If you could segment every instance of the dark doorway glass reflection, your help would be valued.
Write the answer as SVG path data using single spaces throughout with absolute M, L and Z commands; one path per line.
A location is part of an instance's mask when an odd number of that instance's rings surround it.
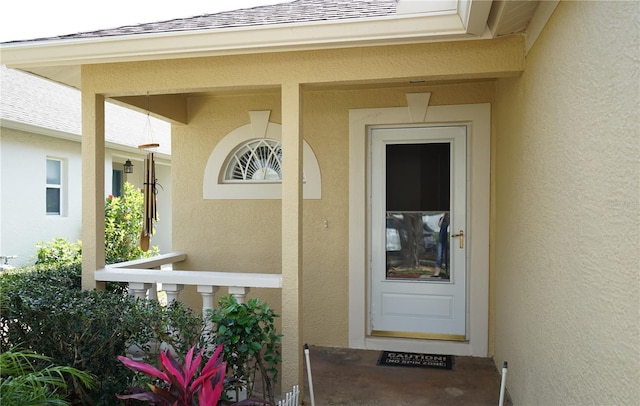
M 402 279 L 420 281 L 449 280 L 449 239 L 448 224 L 450 205 L 450 143 L 421 143 L 419 144 L 394 144 L 386 146 L 386 278 L 395 280 Z

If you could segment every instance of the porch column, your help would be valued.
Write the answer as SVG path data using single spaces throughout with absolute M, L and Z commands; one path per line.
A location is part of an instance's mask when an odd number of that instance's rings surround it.
M 282 130 L 283 162 L 282 197 L 282 327 L 283 331 L 282 350 L 282 393 L 290 391 L 294 385 L 303 386 L 304 374 L 302 352 L 302 302 L 301 298 L 302 284 L 302 176 L 301 90 L 299 83 L 287 83 L 282 85 Z
M 92 289 L 97 287 L 94 274 L 97 269 L 103 268 L 105 264 L 104 233 L 104 207 L 105 197 L 104 193 L 105 165 L 105 96 L 82 90 L 82 135 L 81 139 L 82 165 L 82 281 L 82 289 Z M 104 283 L 100 283 L 100 287 L 104 287 Z

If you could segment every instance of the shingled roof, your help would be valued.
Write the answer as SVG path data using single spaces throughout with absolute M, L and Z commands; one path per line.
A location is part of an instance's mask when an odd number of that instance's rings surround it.
M 0 117 L 3 126 L 21 129 L 29 128 L 38 133 L 41 129 L 47 134 L 53 132 L 63 134 L 69 139 L 81 138 L 81 96 L 78 90 L 11 69 L 0 64 L 0 81 L 2 85 L 2 97 L 0 97 Z M 134 148 L 141 144 L 150 143 L 149 134 L 154 138 L 150 141 L 161 143 L 156 152 L 170 155 L 170 124 L 123 107 L 107 102 L 105 106 L 106 119 L 105 126 L 105 137 L 108 142 Z
M 16 42 L 97 38 L 119 36 L 202 30 L 217 30 L 235 28 L 316 22 L 391 16 L 396 13 L 397 0 L 297 0 L 289 2 L 203 15 L 186 18 L 182 18 L 99 30 Z

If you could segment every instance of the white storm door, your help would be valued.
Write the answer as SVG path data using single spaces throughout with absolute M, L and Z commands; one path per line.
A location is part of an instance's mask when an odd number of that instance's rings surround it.
M 466 125 L 454 126 L 375 127 L 370 129 L 370 208 L 370 254 L 370 333 L 375 336 L 452 340 L 466 340 L 466 263 L 465 242 L 467 186 Z

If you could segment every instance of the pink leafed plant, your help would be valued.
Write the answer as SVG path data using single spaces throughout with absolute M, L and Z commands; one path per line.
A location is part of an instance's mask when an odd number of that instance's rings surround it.
M 131 388 L 132 394 L 116 395 L 120 399 L 133 399 L 150 402 L 151 404 L 160 405 L 193 406 L 191 405 L 214 406 L 218 404 L 223 390 L 226 365 L 222 360 L 222 346 L 217 347 L 213 355 L 199 372 L 199 367 L 202 361 L 203 350 L 199 351 L 194 359 L 195 346 L 188 351 L 183 366 L 169 352 L 160 352 L 161 371 L 153 366 L 143 362 L 134 361 L 122 356 L 117 357 L 124 365 L 133 371 L 140 372 L 159 379 L 167 383 L 168 388 L 163 388 L 159 386 L 149 384 L 151 392 L 145 392 L 138 388 Z

